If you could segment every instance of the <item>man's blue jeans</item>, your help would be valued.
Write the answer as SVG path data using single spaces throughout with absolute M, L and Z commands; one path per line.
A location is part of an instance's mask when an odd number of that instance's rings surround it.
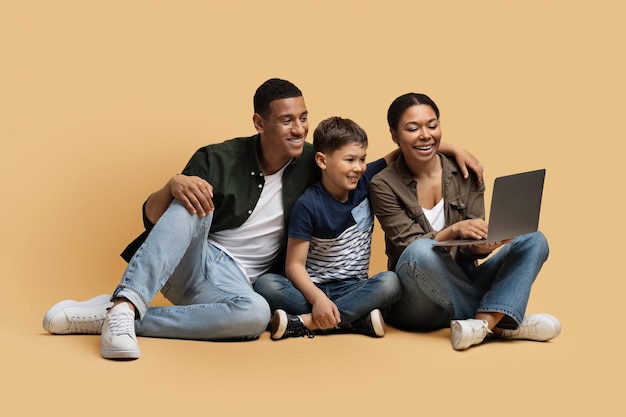
M 270 317 L 270 309 L 265 299 L 253 291 L 250 281 L 228 255 L 207 241 L 213 214 L 202 217 L 190 214 L 179 201 L 174 200 L 150 232 L 146 240 L 131 259 L 113 296 L 128 298 L 136 308 L 138 319 L 135 323 L 136 333 L 140 336 L 203 340 L 243 340 L 256 338 L 266 330 Z M 149 307 L 151 301 L 159 290 L 175 306 Z
M 388 271 L 377 274 L 370 278 L 340 280 L 316 285 L 334 302 L 340 312 L 341 323 L 346 323 L 362 318 L 376 308 L 382 309 L 399 299 L 403 288 L 394 272 Z M 254 289 L 268 300 L 272 310 L 283 309 L 288 313 L 297 315 L 311 313 L 313 307 L 287 277 L 276 274 L 265 274 L 256 281 Z
M 409 330 L 431 330 L 448 327 L 451 319 L 467 319 L 475 317 L 477 312 L 495 312 L 504 313 L 504 317 L 497 327 L 511 329 L 517 328 L 524 317 L 532 285 L 549 253 L 548 241 L 540 231 L 518 237 L 504 246 L 476 267 L 455 262 L 444 247 L 433 247 L 434 240 L 420 238 L 407 247 L 400 257 L 396 266 L 396 271 L 405 289 L 402 298 L 388 310 L 387 320 L 394 326 Z

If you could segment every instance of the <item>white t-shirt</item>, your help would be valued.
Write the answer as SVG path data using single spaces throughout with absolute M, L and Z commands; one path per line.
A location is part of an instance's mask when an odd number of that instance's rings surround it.
M 431 209 L 422 209 L 426 217 L 434 231 L 440 231 L 444 228 L 445 224 L 444 207 L 444 200 L 443 198 Z
M 212 243 L 230 255 L 249 279 L 253 283 L 271 267 L 280 251 L 284 237 L 284 211 L 282 193 L 282 176 L 286 166 L 274 174 L 265 177 L 265 183 L 256 206 L 250 216 L 243 225 L 235 229 L 226 230 L 210 233 L 208 239 Z

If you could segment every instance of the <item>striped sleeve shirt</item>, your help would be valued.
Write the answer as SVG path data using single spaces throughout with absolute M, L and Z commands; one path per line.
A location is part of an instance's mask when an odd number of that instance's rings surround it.
M 314 184 L 298 199 L 291 214 L 288 237 L 309 241 L 309 252 L 307 258 L 306 269 L 314 283 L 320 283 L 348 279 L 363 279 L 368 277 L 374 219 L 369 200 L 369 182 L 374 175 L 386 166 L 384 159 L 368 164 L 366 173 L 360 180 L 355 190 L 351 191 L 348 200 L 344 203 L 338 201 L 328 194 L 321 183 Z

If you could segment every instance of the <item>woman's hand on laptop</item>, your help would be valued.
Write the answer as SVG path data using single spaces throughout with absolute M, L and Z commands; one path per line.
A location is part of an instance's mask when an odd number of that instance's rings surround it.
M 503 240 L 495 242 L 483 244 L 473 245 L 468 246 L 468 250 L 470 254 L 479 256 L 488 254 L 507 243 L 513 241 L 513 237 L 509 239 Z
M 488 228 L 488 224 L 482 219 L 470 219 L 466 220 L 463 220 L 456 223 L 451 226 L 453 237 L 451 238 L 458 239 L 476 239 L 474 240 L 486 239 L 487 235 Z

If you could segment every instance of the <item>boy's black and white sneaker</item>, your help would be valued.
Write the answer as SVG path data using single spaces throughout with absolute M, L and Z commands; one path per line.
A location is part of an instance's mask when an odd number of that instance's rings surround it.
M 290 337 L 304 337 L 313 338 L 314 334 L 310 329 L 306 327 L 299 317 L 296 315 L 287 314 L 284 310 L 278 309 L 274 313 L 270 325 L 270 337 L 274 340 L 278 340 Z
M 352 333 L 356 333 L 365 335 L 373 337 L 383 337 L 385 334 L 385 325 L 384 320 L 382 314 L 379 309 L 373 310 L 367 315 L 360 319 L 353 321 L 350 325 Z

